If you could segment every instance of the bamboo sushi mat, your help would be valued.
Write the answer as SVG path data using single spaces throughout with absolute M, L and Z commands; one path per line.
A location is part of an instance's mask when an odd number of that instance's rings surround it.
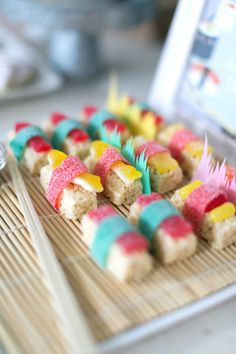
M 167 313 L 202 297 L 210 294 L 236 281 L 236 245 L 231 246 L 220 252 L 210 249 L 208 245 L 204 240 L 200 240 L 196 254 L 190 258 L 167 266 L 163 266 L 156 262 L 154 270 L 147 278 L 131 284 L 125 284 L 118 281 L 109 273 L 99 268 L 90 257 L 87 248 L 80 237 L 80 222 L 68 220 L 56 213 L 46 200 L 38 179 L 30 177 L 25 170 L 21 168 L 26 185 L 35 206 L 37 212 L 70 284 L 86 316 L 93 334 L 97 341 L 101 341 L 118 334 L 130 328 Z M 1 294 L 0 299 L 0 315 L 3 325 L 0 329 L 0 333 L 3 344 L 9 353 L 65 353 L 63 342 L 63 330 L 60 326 L 59 317 L 53 305 L 47 285 L 35 254 L 27 228 L 17 200 L 7 167 L 0 174 L 0 231 L 1 263 L 0 270 L 1 274 L 0 285 Z M 117 209 L 122 215 L 127 215 L 129 209 L 123 206 Z M 101 199 L 100 203 L 104 203 L 106 199 Z

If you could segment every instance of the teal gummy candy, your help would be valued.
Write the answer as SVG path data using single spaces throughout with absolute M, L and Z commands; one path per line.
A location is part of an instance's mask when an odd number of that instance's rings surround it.
M 52 147 L 53 145 L 54 149 L 61 150 L 63 146 L 64 142 L 68 135 L 72 130 L 77 129 L 85 130 L 85 127 L 78 121 L 74 119 L 66 119 L 62 121 L 55 127 L 54 133 L 52 137 Z
M 24 152 L 24 150 L 28 142 L 31 138 L 40 136 L 46 140 L 47 142 L 48 140 L 41 128 L 34 126 L 30 126 L 20 130 L 16 135 L 10 142 L 9 144 L 18 162 L 19 161 L 21 160 Z
M 147 237 L 151 244 L 154 236 L 155 230 L 159 228 L 160 224 L 165 220 L 171 217 L 171 216 L 180 215 L 180 213 L 171 203 L 166 200 L 162 199 L 164 200 L 155 201 L 146 206 L 141 213 L 138 226 L 142 233 Z
M 91 249 L 91 253 L 94 258 L 98 263 L 101 266 L 105 268 L 106 266 L 108 256 L 111 248 L 114 242 L 122 235 L 127 232 L 133 232 L 138 230 L 134 226 L 130 224 L 122 217 L 118 215 L 114 215 L 104 219 L 98 226 Z
M 92 139 L 96 139 L 98 130 L 101 128 L 103 123 L 107 120 L 115 116 L 110 112 L 105 110 L 103 110 L 101 111 L 95 112 L 92 116 L 89 121 L 88 132 L 90 136 Z

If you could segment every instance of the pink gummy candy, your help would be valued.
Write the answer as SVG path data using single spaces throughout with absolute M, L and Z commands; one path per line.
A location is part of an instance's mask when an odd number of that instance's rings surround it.
M 27 127 L 31 126 L 31 124 L 27 122 L 19 122 L 15 124 L 15 133 L 17 133 L 21 131 L 23 129 Z
M 193 230 L 192 225 L 181 216 L 177 215 L 176 215 L 164 220 L 161 224 L 161 228 L 165 233 L 169 235 L 173 238 L 176 239 L 180 238 L 185 237 L 191 233 L 192 233 Z
M 227 200 L 226 194 L 211 185 L 204 184 L 196 189 L 189 195 L 184 204 L 183 210 L 183 214 L 192 224 L 195 230 L 198 231 L 202 223 L 205 213 L 210 211 L 226 202 Z
M 59 200 L 61 195 L 63 191 L 71 182 L 75 177 L 82 173 L 88 172 L 88 170 L 84 163 L 80 159 L 76 157 L 68 157 L 63 161 L 61 165 L 53 171 L 48 187 L 46 191 L 46 196 L 47 198 L 54 208 L 58 209 Z
M 144 207 L 153 202 L 156 201 L 163 199 L 161 195 L 158 193 L 153 192 L 153 193 L 149 194 L 151 195 L 142 194 L 137 197 L 136 202 L 137 202 L 143 207 Z
M 143 151 L 144 151 L 144 154 L 145 158 L 148 158 L 160 153 L 167 152 L 168 150 L 160 145 L 156 142 L 155 141 L 151 141 L 141 145 L 136 151 L 136 156 L 140 156 Z
M 125 254 L 130 254 L 144 251 L 148 249 L 148 240 L 138 233 L 136 232 L 127 232 L 120 236 L 116 241 L 117 244 L 121 246 Z
M 168 147 L 173 157 L 179 161 L 181 159 L 181 155 L 182 151 L 188 143 L 195 141 L 199 141 L 199 138 L 194 135 L 190 130 L 186 129 L 180 129 L 182 130 L 178 130 L 172 137 Z
M 53 112 L 55 113 L 52 113 L 50 119 L 52 123 L 52 124 L 56 126 L 57 125 L 62 121 L 66 119 L 67 119 L 66 115 L 62 113 L 57 112 Z
M 97 163 L 96 163 L 94 171 L 94 174 L 100 176 L 102 184 L 105 185 L 106 181 L 106 177 L 112 166 L 115 162 L 119 161 L 123 161 L 123 162 L 128 164 L 127 160 L 114 148 L 110 147 L 112 148 L 107 148 Z
M 116 214 L 116 213 L 112 207 L 113 206 L 107 205 L 103 205 L 105 206 L 102 206 L 89 212 L 88 214 L 89 218 L 93 220 L 96 223 L 100 223 L 103 219 L 108 217 L 109 216 Z

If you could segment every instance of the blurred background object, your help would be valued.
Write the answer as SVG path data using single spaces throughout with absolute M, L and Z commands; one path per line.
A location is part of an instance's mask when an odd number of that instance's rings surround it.
M 101 35 L 105 31 L 117 29 L 123 30 L 137 25 L 155 16 L 157 2 L 153 0 L 102 0 L 98 1 L 72 0 L 0 0 L 1 8 L 9 19 L 11 21 L 18 24 L 24 25 L 24 31 L 37 31 L 42 33 L 47 40 L 48 48 L 48 56 L 50 61 L 56 69 L 70 78 L 77 78 L 82 79 L 90 77 L 103 67 L 101 48 L 99 42 Z

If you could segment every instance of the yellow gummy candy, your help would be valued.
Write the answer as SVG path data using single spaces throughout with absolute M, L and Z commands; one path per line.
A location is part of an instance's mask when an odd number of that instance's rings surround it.
M 112 166 L 112 170 L 117 173 L 118 176 L 125 182 L 133 182 L 133 181 L 141 178 L 142 177 L 142 173 L 135 169 L 133 166 L 129 165 L 126 164 L 121 161 L 116 161 Z
M 192 192 L 203 184 L 201 181 L 197 180 L 193 182 L 184 187 L 183 186 L 180 190 L 179 188 L 179 194 L 182 200 L 184 200 L 188 198 L 188 197 Z
M 103 186 L 102 186 L 100 177 L 92 174 L 87 173 L 83 173 L 81 174 L 73 180 L 73 182 L 78 184 L 85 188 L 86 190 L 93 191 L 99 193 L 103 191 Z
M 234 204 L 230 203 L 231 202 L 227 202 L 214 209 L 209 213 L 209 217 L 211 221 L 215 222 L 219 222 L 229 218 L 235 215 L 235 208 Z
M 96 159 L 100 159 L 104 152 L 107 148 L 111 147 L 110 145 L 102 141 L 98 140 L 94 141 L 91 145 L 91 148 L 93 152 Z
M 160 153 L 148 159 L 148 164 L 149 166 L 153 165 L 159 174 L 164 174 L 175 170 L 178 168 L 178 164 L 177 161 L 170 156 L 169 153 Z
M 56 150 L 51 150 L 48 154 L 48 159 L 50 166 L 51 164 L 52 169 L 54 169 L 60 166 L 63 160 L 67 158 L 68 156 L 64 153 L 62 151 Z
M 150 140 L 154 140 L 155 139 L 157 130 L 155 122 L 155 116 L 152 112 L 148 112 L 148 114 L 147 112 L 143 118 L 142 117 L 140 123 L 141 135 L 143 135 L 146 139 Z
M 186 151 L 193 157 L 196 157 L 201 158 L 203 153 L 204 146 L 202 142 L 196 141 L 192 142 L 190 142 L 190 143 L 186 145 L 185 150 Z M 208 150 L 208 154 L 212 153 L 212 149 L 209 145 Z

